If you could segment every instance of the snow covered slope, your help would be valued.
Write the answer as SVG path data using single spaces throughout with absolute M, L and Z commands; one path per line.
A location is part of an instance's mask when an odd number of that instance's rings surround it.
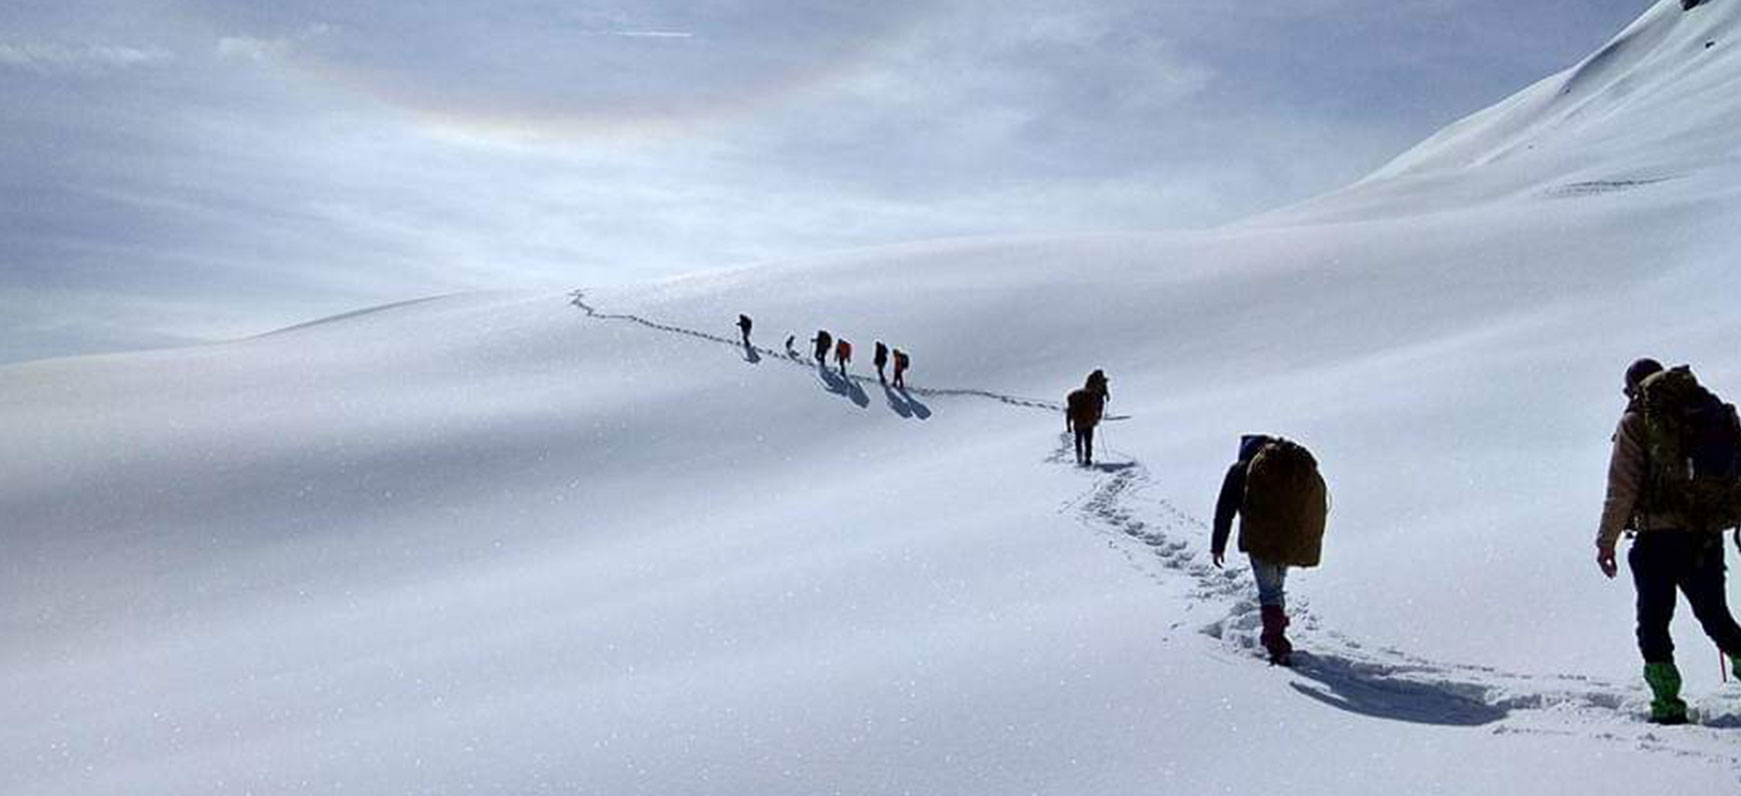
M 1587 95 L 1580 115 L 1544 96 L 1477 117 L 1349 191 L 1245 225 L 1192 234 L 922 244 L 567 296 L 470 295 L 397 305 L 216 347 L 31 363 L 0 369 L 0 638 L 0 793 L 1248 793 L 1514 792 L 1546 783 L 1588 794 L 1734 787 L 1737 686 L 1724 686 L 1696 629 L 1679 627 L 1690 693 L 1705 725 L 1662 732 L 1641 724 L 1628 586 L 1597 575 L 1591 545 L 1621 369 L 1637 354 L 1691 362 L 1724 393 L 1740 395 L 1737 251 L 1736 64 L 1719 45 L 1689 70 L 1666 41 L 1737 33 L 1732 1 L 1684 14 L 1672 2 L 1649 10 Z M 1244 573 L 1208 567 L 1204 518 L 1240 432 L 1286 432 L 1319 453 L 1336 498 L 1326 564 L 1291 581 L 1304 665 L 1271 670 L 1249 655 L 1253 618 Z M 876 337 L 914 352 L 911 394 L 836 378 L 777 351 L 821 326 L 852 339 L 865 361 Z M 1112 374 L 1113 411 L 1101 469 L 1070 467 L 1054 402 L 1096 366 Z M 1608 190 L 1551 188 L 1645 172 L 1679 179 Z M 756 316 L 758 350 L 733 343 L 737 312 Z
M 1267 221 L 1351 219 L 1459 208 L 1475 201 L 1542 196 L 1572 198 L 1642 189 L 1658 190 L 1675 181 L 1692 180 L 1702 192 L 1735 190 L 1723 166 L 1733 162 L 1741 126 L 1741 104 L 1734 100 L 1735 79 L 1741 75 L 1741 3 L 1716 0 L 1683 12 L 1677 0 L 1663 0 L 1587 59 L 1439 132 L 1352 187 L 1263 218 Z

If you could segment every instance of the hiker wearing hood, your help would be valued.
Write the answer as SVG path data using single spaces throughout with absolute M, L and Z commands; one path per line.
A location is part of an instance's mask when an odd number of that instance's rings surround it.
M 833 347 L 833 337 L 827 330 L 818 330 L 817 335 L 810 340 L 814 345 L 813 357 L 819 365 L 825 364 L 828 356 Z
M 740 330 L 743 344 L 747 349 L 751 345 L 750 340 L 751 329 L 753 324 L 752 320 L 746 314 L 739 314 L 737 325 Z
M 1238 550 L 1248 554 L 1257 589 L 1262 626 L 1260 640 L 1272 664 L 1291 665 L 1293 646 L 1284 633 L 1289 624 L 1286 612 L 1285 584 L 1289 566 L 1311 567 L 1318 565 L 1328 505 L 1328 493 L 1314 458 L 1305 448 L 1285 439 L 1264 435 L 1243 435 L 1237 460 L 1226 472 L 1216 505 L 1211 542 L 1213 565 L 1222 567 L 1234 517 L 1239 516 Z
M 886 383 L 885 374 L 885 367 L 888 363 L 889 357 L 889 349 L 882 341 L 878 340 L 874 345 L 873 363 L 878 375 L 879 382 Z
M 1670 439 L 1691 436 L 1704 443 L 1710 426 L 1683 418 L 1711 409 L 1719 439 L 1728 437 L 1726 456 L 1734 460 L 1734 411 L 1697 384 L 1688 368 L 1665 369 L 1655 359 L 1637 359 L 1626 371 L 1623 391 L 1629 400 L 1613 439 L 1605 501 L 1596 541 L 1598 567 L 1609 579 L 1617 576 L 1616 545 L 1624 532 L 1634 538 L 1627 559 L 1636 590 L 1636 638 L 1644 663 L 1643 676 L 1652 693 L 1650 720 L 1664 725 L 1687 722 L 1687 705 L 1679 696 L 1682 680 L 1674 661 L 1674 644 L 1669 630 L 1678 590 L 1685 595 L 1704 631 L 1728 658 L 1729 665 L 1741 677 L 1741 630 L 1726 604 L 1725 564 L 1721 530 L 1727 522 L 1699 521 L 1694 502 L 1683 491 L 1699 473 L 1691 451 L 1669 452 Z M 1677 462 L 1660 468 L 1663 460 Z
M 905 351 L 895 348 L 892 353 L 894 370 L 891 384 L 897 389 L 905 389 L 904 376 L 910 365 L 909 355 Z
M 1109 399 L 1107 379 L 1103 371 L 1097 369 L 1087 377 L 1083 388 L 1073 391 L 1067 396 L 1065 413 L 1067 434 L 1073 431 L 1076 457 L 1079 467 L 1092 465 L 1094 429 L 1104 417 L 1105 406 Z

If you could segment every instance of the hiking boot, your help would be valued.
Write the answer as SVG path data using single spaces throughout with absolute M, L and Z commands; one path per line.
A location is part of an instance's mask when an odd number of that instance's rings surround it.
M 1278 605 L 1263 605 L 1260 610 L 1262 625 L 1260 640 L 1268 655 L 1269 662 L 1273 665 L 1291 666 L 1292 645 L 1285 636 L 1285 629 L 1290 624 L 1283 607 Z
M 1647 663 L 1644 668 L 1644 678 L 1653 695 L 1649 719 L 1651 723 L 1663 725 L 1678 725 L 1688 723 L 1687 705 L 1679 696 L 1682 680 L 1677 668 L 1673 663 Z

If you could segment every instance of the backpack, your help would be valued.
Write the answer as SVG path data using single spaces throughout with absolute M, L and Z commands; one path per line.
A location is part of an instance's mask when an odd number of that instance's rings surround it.
M 1093 428 L 1102 418 L 1104 404 L 1098 392 L 1084 388 L 1069 393 L 1067 397 L 1067 413 L 1073 424 L 1079 428 Z
M 1726 403 L 1697 382 L 1689 367 L 1683 365 L 1648 376 L 1638 387 L 1639 407 L 1645 422 L 1645 447 L 1648 463 L 1644 508 L 1647 512 L 1676 514 L 1693 531 L 1716 531 L 1741 526 L 1741 424 L 1734 406 Z
M 1319 564 L 1329 505 L 1328 490 L 1311 452 L 1296 443 L 1278 438 L 1265 443 L 1249 464 L 1241 513 L 1240 549 L 1268 563 L 1288 566 L 1313 567 Z

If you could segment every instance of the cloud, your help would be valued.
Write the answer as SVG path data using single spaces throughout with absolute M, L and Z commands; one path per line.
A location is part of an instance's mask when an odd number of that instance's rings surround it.
M 316 23 L 305 26 L 295 34 L 279 37 L 268 38 L 246 35 L 225 36 L 220 38 L 216 46 L 217 56 L 225 58 L 237 58 L 259 62 L 278 60 L 292 54 L 296 47 L 313 41 L 332 32 L 332 26 L 324 23 Z
M 26 71 L 42 75 L 71 74 L 87 74 L 138 67 L 162 65 L 172 60 L 175 54 L 163 48 L 154 46 L 142 47 L 101 44 L 73 44 L 46 42 L 0 42 L 0 66 Z
M 287 39 L 265 39 L 247 36 L 220 37 L 217 47 L 217 53 L 220 57 L 245 59 L 259 62 L 277 59 L 287 53 L 291 45 Z
M 628 38 L 669 39 L 687 39 L 694 38 L 695 34 L 691 32 L 681 31 L 635 30 L 612 30 L 599 32 L 606 35 Z

